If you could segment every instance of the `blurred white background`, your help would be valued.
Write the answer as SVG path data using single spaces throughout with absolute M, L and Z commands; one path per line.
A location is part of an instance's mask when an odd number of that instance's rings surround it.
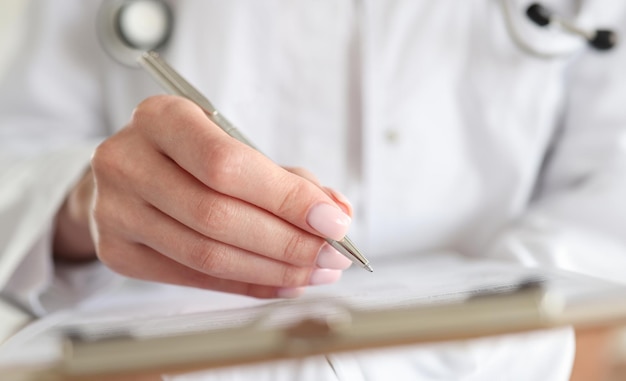
M 8 64 L 14 53 L 16 48 L 22 40 L 26 29 L 27 25 L 23 17 L 23 11 L 28 3 L 28 0 L 0 0 L 0 78 L 5 72 Z
M 3 77 L 9 64 L 15 53 L 16 49 L 23 40 L 27 26 L 27 22 L 24 18 L 24 10 L 28 4 L 28 0 L 0 0 L 0 79 Z M 0 344 L 7 338 L 17 329 L 27 323 L 30 317 L 6 302 L 0 299 Z

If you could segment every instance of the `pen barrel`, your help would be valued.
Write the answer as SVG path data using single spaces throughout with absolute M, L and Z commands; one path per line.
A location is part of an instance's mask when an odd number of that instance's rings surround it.
M 257 151 L 262 152 L 248 139 L 228 120 L 220 113 L 216 110 L 212 112 L 205 109 L 203 109 L 208 118 L 224 131 L 230 136 L 243 143 L 251 147 Z
M 342 241 L 337 241 L 327 238 L 326 241 L 334 248 L 343 255 L 349 259 L 355 264 L 371 272 L 373 271 L 370 265 L 368 260 L 363 256 L 350 239 L 346 236 Z

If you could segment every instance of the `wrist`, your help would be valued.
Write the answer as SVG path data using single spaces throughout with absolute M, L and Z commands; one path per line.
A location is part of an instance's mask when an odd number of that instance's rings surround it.
M 89 220 L 91 201 L 93 194 L 93 176 L 89 170 L 72 190 L 57 213 L 55 220 L 55 224 L 53 248 L 54 258 L 60 260 L 80 261 L 91 260 L 96 258 L 95 250 L 89 227 Z

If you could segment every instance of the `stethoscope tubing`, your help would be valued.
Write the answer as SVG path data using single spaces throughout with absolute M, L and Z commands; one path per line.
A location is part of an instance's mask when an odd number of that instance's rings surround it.
M 175 20 L 174 14 L 169 4 L 164 0 L 107 0 L 102 3 L 98 18 L 98 33 L 101 44 L 106 52 L 119 63 L 131 67 L 139 67 L 137 59 L 146 51 L 158 51 L 167 46 L 173 33 Z M 518 48 L 530 56 L 547 60 L 572 56 L 583 48 L 582 39 L 592 42 L 596 32 L 615 33 L 611 31 L 587 31 L 569 20 L 561 18 L 556 15 L 550 15 L 548 22 L 558 27 L 565 35 L 580 36 L 581 44 L 571 44 L 563 49 L 549 48 L 543 50 L 529 43 L 528 39 L 516 24 L 519 20 L 518 11 L 509 0 L 494 0 L 499 3 L 504 19 L 507 31 L 513 41 Z M 135 46 L 130 38 L 125 34 L 124 29 L 120 22 L 122 12 L 127 11 L 133 4 L 140 2 L 152 2 L 161 6 L 167 23 L 161 32 L 162 36 L 153 46 Z M 540 3 L 532 3 L 529 8 L 533 6 L 540 7 Z M 525 20 L 532 24 L 525 16 Z

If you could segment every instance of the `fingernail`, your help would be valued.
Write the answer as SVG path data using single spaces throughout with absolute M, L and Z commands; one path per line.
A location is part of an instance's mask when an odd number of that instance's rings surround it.
M 304 293 L 304 288 L 300 287 L 295 287 L 297 288 L 282 288 L 277 291 L 277 297 L 280 298 L 291 299 L 296 298 L 300 296 Z
M 352 264 L 351 260 L 347 258 L 327 243 L 324 243 L 319 252 L 316 263 L 319 268 L 328 269 L 346 270 Z
M 339 208 L 333 205 L 322 203 L 313 206 L 309 211 L 307 217 L 307 223 L 314 229 L 324 236 L 336 240 L 340 240 L 344 238 L 348 230 L 351 220 L 352 219 Z
M 319 285 L 335 283 L 340 279 L 342 272 L 341 270 L 325 269 L 317 269 L 312 272 L 309 282 L 310 285 Z
M 352 204 L 350 202 L 347 197 L 337 190 L 329 187 L 326 187 L 331 196 L 334 200 L 336 202 L 342 206 L 343 206 L 345 212 L 349 215 L 351 215 L 353 210 Z

